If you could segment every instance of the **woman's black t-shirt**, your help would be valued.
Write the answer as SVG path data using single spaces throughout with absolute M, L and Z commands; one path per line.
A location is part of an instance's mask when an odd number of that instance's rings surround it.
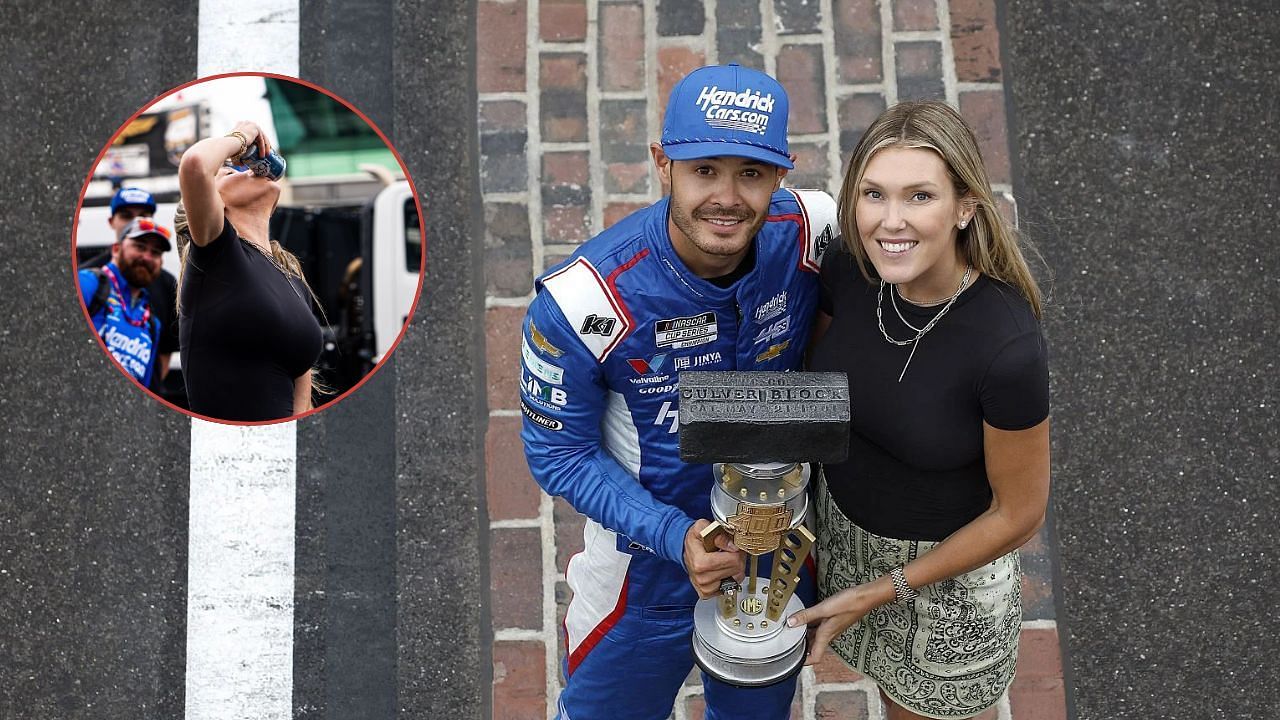
M 876 535 L 909 540 L 940 541 L 988 509 L 992 495 L 985 471 L 982 422 L 1003 430 L 1022 430 L 1037 425 L 1048 416 L 1047 349 L 1038 322 L 1028 302 L 1012 287 L 981 274 L 960 296 L 944 317 L 921 339 L 900 383 L 899 379 L 913 347 L 888 344 L 879 328 L 876 316 L 878 283 L 865 280 L 847 249 L 840 245 L 829 248 L 822 266 L 820 309 L 832 316 L 831 326 L 813 350 L 812 370 L 847 372 L 850 386 L 851 435 L 848 461 L 824 467 L 828 488 L 839 509 L 853 522 Z M 882 309 L 884 327 L 895 340 L 907 340 L 917 334 L 903 323 L 889 301 L 894 288 L 886 284 Z M 898 310 L 917 329 L 928 323 L 944 306 L 917 307 L 896 296 Z
M 286 418 L 293 414 L 293 381 L 312 367 L 321 350 L 322 332 L 310 308 L 310 294 L 300 280 L 288 277 L 260 251 L 241 240 L 229 220 L 218 237 L 203 247 L 192 244 L 181 287 L 180 337 L 182 366 L 192 412 L 223 420 L 254 421 Z

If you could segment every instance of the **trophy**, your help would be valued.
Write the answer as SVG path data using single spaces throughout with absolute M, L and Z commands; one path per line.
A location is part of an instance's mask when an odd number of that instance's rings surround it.
M 729 684 L 746 687 L 767 686 L 789 678 L 802 667 L 806 652 L 806 627 L 787 628 L 785 619 L 804 607 L 795 594 L 801 569 L 815 539 L 803 523 L 807 512 L 811 462 L 841 462 L 847 455 L 850 413 L 847 377 L 842 373 L 773 372 L 751 371 L 711 372 L 686 371 L 679 374 L 679 439 L 681 460 L 693 463 L 712 463 L 715 482 L 710 498 L 714 521 L 701 533 L 705 549 L 715 551 L 715 538 L 726 534 L 749 558 L 743 583 L 725 579 L 719 597 L 699 601 L 694 612 L 693 652 L 697 664 L 710 675 Z M 760 557 L 774 554 L 768 577 L 760 575 Z

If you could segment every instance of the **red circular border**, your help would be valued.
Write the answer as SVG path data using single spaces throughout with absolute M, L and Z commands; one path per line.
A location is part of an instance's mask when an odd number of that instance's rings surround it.
M 396 350 L 408 329 L 421 298 L 425 277 L 427 254 L 427 238 L 423 208 L 414 182 L 402 157 L 380 128 L 363 113 L 348 101 L 323 87 L 296 77 L 275 73 L 246 71 L 217 74 L 203 77 L 178 85 L 155 97 L 128 117 L 111 136 L 95 158 L 89 169 L 78 198 L 71 237 L 71 258 L 73 287 L 83 316 L 93 336 L 113 367 L 148 396 L 168 408 L 196 419 L 228 425 L 251 426 L 271 425 L 298 420 L 326 410 L 356 392 L 379 371 Z M 144 112 L 160 100 L 193 85 L 224 78 L 244 76 L 270 78 L 295 83 L 324 94 L 341 104 L 356 115 L 372 129 L 393 154 L 409 186 L 418 214 L 422 253 L 415 296 L 400 332 L 380 361 L 352 387 L 324 405 L 286 418 L 261 421 L 234 421 L 205 416 L 177 406 L 156 395 L 120 366 L 111 354 L 94 328 L 86 306 L 80 297 L 76 249 L 80 215 L 88 187 L 93 178 L 94 169 L 99 165 L 107 150 L 127 127 Z

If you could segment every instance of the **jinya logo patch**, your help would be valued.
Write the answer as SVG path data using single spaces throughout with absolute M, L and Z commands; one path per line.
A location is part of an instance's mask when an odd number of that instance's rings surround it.
M 704 87 L 697 98 L 697 104 L 707 123 L 712 127 L 730 130 L 738 130 L 765 135 L 775 102 L 773 94 L 763 95 L 757 90 L 746 89 L 740 92 L 722 91 L 716 86 Z

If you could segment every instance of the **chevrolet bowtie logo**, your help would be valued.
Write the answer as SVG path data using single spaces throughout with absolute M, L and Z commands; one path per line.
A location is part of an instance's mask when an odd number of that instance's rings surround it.
M 563 355 L 563 351 L 553 345 L 540 333 L 535 324 L 531 320 L 530 325 L 530 337 L 535 347 L 539 350 L 555 358 L 559 358 Z

